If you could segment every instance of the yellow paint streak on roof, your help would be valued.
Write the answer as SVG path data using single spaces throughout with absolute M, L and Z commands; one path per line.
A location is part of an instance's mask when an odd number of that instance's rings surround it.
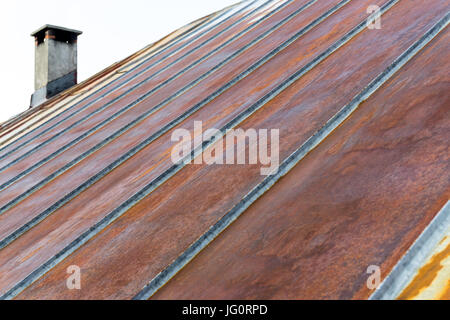
M 447 233 L 447 234 L 434 250 L 431 256 L 421 269 L 420 269 L 411 282 L 398 297 L 398 299 L 405 300 L 450 300 L 450 228 Z

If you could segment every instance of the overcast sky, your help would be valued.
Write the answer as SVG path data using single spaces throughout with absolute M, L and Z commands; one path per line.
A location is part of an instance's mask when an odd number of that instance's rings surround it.
M 83 31 L 78 42 L 78 81 L 82 81 L 117 61 L 124 58 L 182 26 L 197 19 L 235 3 L 240 0 L 72 0 L 13 0 L 15 1 L 0 1 L 0 25 L 2 33 L 2 42 L 0 50 L 0 123 L 29 108 L 30 97 L 34 90 L 34 40 L 29 34 L 45 24 L 52 24 Z

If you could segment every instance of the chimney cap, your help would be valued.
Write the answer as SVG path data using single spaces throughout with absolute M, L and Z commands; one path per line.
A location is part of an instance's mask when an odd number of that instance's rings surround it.
M 48 30 L 52 30 L 57 31 L 64 33 L 73 35 L 77 36 L 82 34 L 82 32 L 78 30 L 71 29 L 57 26 L 49 24 L 46 24 L 32 33 L 31 36 L 36 37 L 38 37 L 43 34 Z

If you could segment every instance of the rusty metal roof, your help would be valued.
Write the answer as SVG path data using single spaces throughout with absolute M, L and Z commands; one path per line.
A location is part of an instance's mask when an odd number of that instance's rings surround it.
M 0 297 L 4 299 L 350 299 L 384 298 L 388 292 L 392 298 L 448 297 L 448 234 L 433 227 L 437 217 L 449 225 L 448 210 L 443 210 L 450 197 L 450 155 L 449 34 L 450 5 L 449 1 L 359 0 L 262 0 L 244 1 L 192 23 L 39 106 L 15 117 L 0 126 Z M 202 121 L 204 129 L 217 128 L 225 136 L 230 128 L 279 129 L 279 168 L 272 175 L 263 176 L 258 165 L 219 165 L 175 163 L 171 162 L 172 134 L 179 127 L 193 132 L 194 121 Z M 67 288 L 68 267 L 76 265 L 81 269 L 81 290 Z M 197 157 L 211 148 L 223 150 L 219 134 L 197 146 L 193 152 Z M 377 289 L 368 286 L 368 266 L 380 267 L 382 284 Z M 367 9 L 373 4 L 381 9 L 377 13 Z M 379 13 L 381 25 L 373 28 Z M 440 294 L 425 294 L 426 289 Z

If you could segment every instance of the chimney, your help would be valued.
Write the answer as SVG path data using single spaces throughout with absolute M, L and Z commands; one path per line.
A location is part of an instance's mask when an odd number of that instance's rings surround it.
M 32 95 L 31 100 L 31 108 L 39 105 L 55 95 L 71 87 L 77 83 L 77 38 L 82 32 L 75 30 L 49 25 L 45 25 L 31 34 L 35 39 L 35 91 Z

